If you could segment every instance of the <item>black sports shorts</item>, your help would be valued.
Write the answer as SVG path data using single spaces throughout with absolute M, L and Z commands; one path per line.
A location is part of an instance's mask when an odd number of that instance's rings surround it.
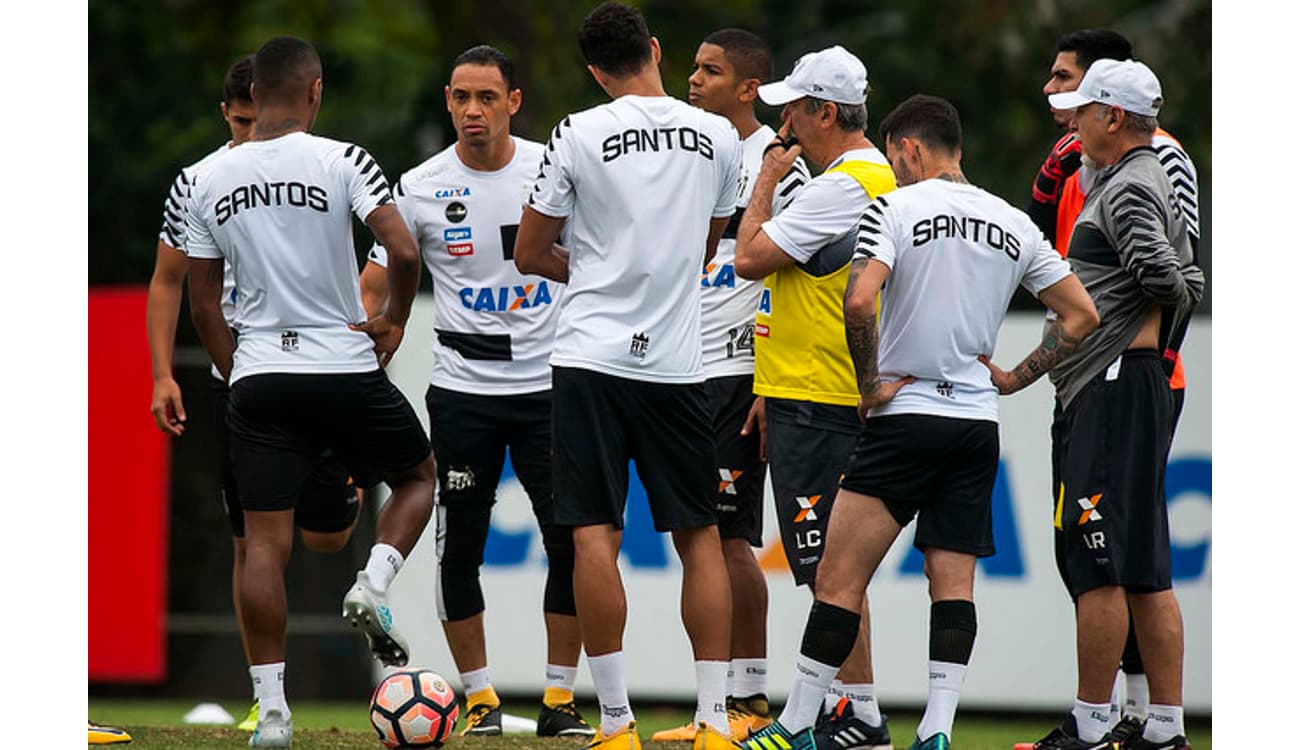
M 917 517 L 914 545 L 917 549 L 937 548 L 983 557 L 994 555 L 991 498 L 1000 452 L 998 425 L 995 421 L 920 414 L 895 414 L 867 419 L 840 486 L 844 489 L 881 499 L 897 522 L 904 526 Z
M 430 456 L 430 445 L 414 410 L 381 369 L 363 373 L 331 374 L 268 373 L 243 377 L 231 386 L 228 415 L 235 482 L 240 490 L 240 503 L 246 510 L 280 510 L 294 507 L 321 454 L 330 451 L 360 486 L 369 488 L 381 479 L 412 468 Z
M 716 524 L 715 509 L 714 440 L 702 384 L 666 384 L 622 378 L 579 368 L 552 367 L 555 519 L 558 526 L 610 525 L 622 529 L 629 477 L 628 462 L 634 461 L 647 495 L 657 531 L 704 527 Z
M 1055 550 L 1058 569 L 1073 598 L 1102 586 L 1119 585 L 1134 593 L 1150 593 L 1171 588 L 1170 540 L 1164 484 L 1174 422 L 1174 399 L 1155 349 L 1126 350 L 1112 365 L 1089 382 L 1064 410 L 1058 402 L 1052 427 Z
M 754 401 L 753 375 L 734 375 L 709 379 L 704 385 L 715 437 L 715 466 L 718 480 L 715 501 L 720 538 L 744 538 L 754 547 L 762 547 L 763 496 L 766 464 L 760 457 L 760 430 L 756 427 L 746 437 L 740 434 Z

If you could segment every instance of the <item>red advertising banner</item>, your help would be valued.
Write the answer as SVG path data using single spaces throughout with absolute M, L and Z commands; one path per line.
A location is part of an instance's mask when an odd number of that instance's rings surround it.
M 152 383 L 144 321 L 147 292 L 143 287 L 99 288 L 89 290 L 89 412 L 88 677 L 89 681 L 158 682 L 165 678 L 166 632 L 169 441 L 154 424 L 148 412 Z

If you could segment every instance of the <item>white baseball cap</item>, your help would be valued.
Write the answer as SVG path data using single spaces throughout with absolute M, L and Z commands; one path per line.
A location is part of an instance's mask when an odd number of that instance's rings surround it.
M 1060 110 L 1072 109 L 1094 102 L 1119 107 L 1134 114 L 1145 116 L 1156 116 L 1163 102 L 1160 84 L 1154 73 L 1143 63 L 1132 60 L 1121 61 L 1109 59 L 1099 59 L 1091 65 L 1075 91 L 1052 94 L 1048 97 L 1051 107 Z
M 841 46 L 837 45 L 820 51 L 805 54 L 798 60 L 790 74 L 784 80 L 761 85 L 758 90 L 759 99 L 770 105 L 782 105 L 800 98 L 808 96 L 844 104 L 863 104 L 867 95 L 867 72 L 863 63 L 855 56 Z

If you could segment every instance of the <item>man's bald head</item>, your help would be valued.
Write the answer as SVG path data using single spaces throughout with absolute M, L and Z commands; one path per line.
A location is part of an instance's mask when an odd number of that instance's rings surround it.
M 304 40 L 289 36 L 280 36 L 265 42 L 255 54 L 253 68 L 254 97 L 262 103 L 294 103 L 304 98 L 314 82 L 322 77 L 322 66 L 316 50 Z

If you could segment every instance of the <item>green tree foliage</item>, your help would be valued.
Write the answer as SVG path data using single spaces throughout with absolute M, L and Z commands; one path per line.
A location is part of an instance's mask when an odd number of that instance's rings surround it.
M 89 277 L 92 284 L 145 282 L 150 274 L 162 201 L 178 169 L 202 157 L 229 136 L 218 110 L 222 77 L 229 64 L 275 34 L 295 34 L 316 44 L 324 63 L 325 98 L 316 133 L 365 144 L 392 179 L 452 141 L 442 94 L 453 56 L 476 43 L 495 44 L 515 60 L 525 101 L 513 127 L 520 136 L 541 140 L 564 114 L 598 104 L 606 98 L 586 72 L 575 38 L 580 21 L 596 2 L 329 0 L 137 3 L 126 0 L 93 0 L 89 5 L 90 59 L 90 222 Z M 1161 78 L 1166 100 L 1161 123 L 1183 141 L 1201 175 L 1204 260 L 1208 258 L 1211 191 L 1210 104 L 1211 17 L 1209 0 L 1020 0 L 873 2 L 838 0 L 647 0 L 639 3 L 664 52 L 662 71 L 668 92 L 684 98 L 698 40 L 716 28 L 745 27 L 771 40 L 781 77 L 802 53 L 839 43 L 865 60 L 871 83 L 869 136 L 888 109 L 919 91 L 952 99 L 964 118 L 966 172 L 972 180 L 1016 205 L 1025 205 L 1034 173 L 1058 134 L 1041 95 L 1059 34 L 1085 27 L 1110 27 L 1129 36 L 1137 53 Z M 780 113 L 765 107 L 759 115 L 775 125 Z

